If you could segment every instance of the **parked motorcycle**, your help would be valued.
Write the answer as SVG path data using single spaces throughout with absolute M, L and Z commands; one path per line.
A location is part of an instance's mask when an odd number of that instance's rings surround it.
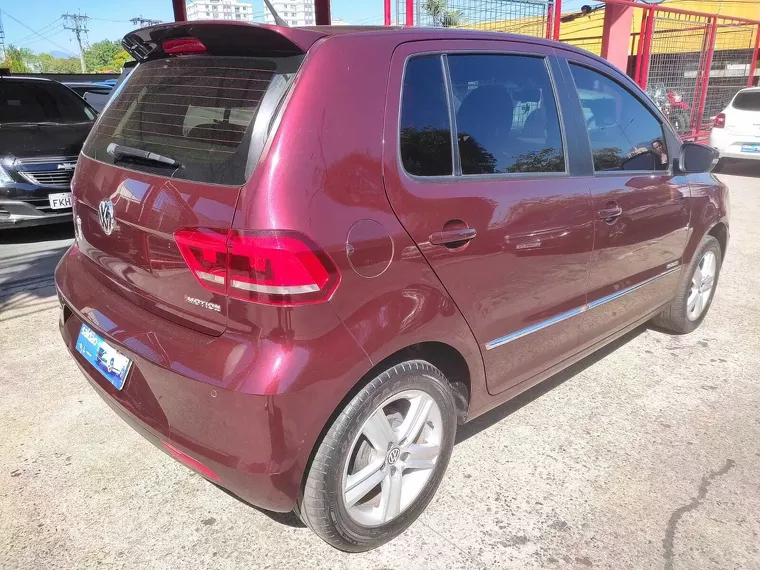
M 672 89 L 668 89 L 663 85 L 655 85 L 648 93 L 653 101 L 668 119 L 678 133 L 683 134 L 688 132 L 690 128 L 690 105 L 683 100 L 683 95 Z

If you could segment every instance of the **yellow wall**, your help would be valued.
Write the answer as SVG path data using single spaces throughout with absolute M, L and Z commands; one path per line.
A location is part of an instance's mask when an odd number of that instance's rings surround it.
M 656 21 L 652 53 L 672 53 L 697 52 L 702 50 L 705 33 L 703 30 L 705 19 L 660 13 Z M 562 22 L 560 26 L 561 40 L 598 54 L 601 50 L 601 40 L 604 16 L 604 10 L 599 10 L 586 16 L 580 16 L 569 22 Z M 666 0 L 659 5 L 663 6 L 714 14 L 760 20 L 760 2 L 724 2 L 716 0 Z M 716 50 L 749 49 L 753 47 L 757 30 L 756 26 L 746 25 L 731 25 L 727 22 L 719 21 L 716 40 Z M 465 27 L 535 35 L 541 35 L 543 31 L 542 18 L 525 18 L 466 25 Z M 630 54 L 636 54 L 643 10 L 634 7 Z

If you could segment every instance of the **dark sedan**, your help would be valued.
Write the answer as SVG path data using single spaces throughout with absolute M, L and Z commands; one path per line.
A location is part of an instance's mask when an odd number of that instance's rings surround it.
M 46 79 L 0 76 L 0 229 L 59 222 L 71 220 L 72 212 L 71 182 L 78 155 L 97 115 L 96 111 L 72 91 L 58 82 Z

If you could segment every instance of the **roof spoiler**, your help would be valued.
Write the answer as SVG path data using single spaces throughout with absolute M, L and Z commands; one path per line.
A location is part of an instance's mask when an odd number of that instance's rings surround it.
M 224 56 L 288 56 L 304 54 L 318 40 L 326 34 L 312 29 L 286 28 L 261 24 L 253 24 L 241 22 L 193 21 L 157 25 L 136 30 L 126 35 L 122 41 L 122 46 L 134 59 L 140 62 L 167 57 L 177 51 L 171 49 L 169 54 L 164 50 L 164 42 L 171 40 L 197 40 L 209 54 Z

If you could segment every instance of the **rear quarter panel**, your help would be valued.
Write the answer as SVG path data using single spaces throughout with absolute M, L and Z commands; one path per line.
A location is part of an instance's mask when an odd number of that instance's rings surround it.
M 255 172 L 242 191 L 233 227 L 240 229 L 294 229 L 308 234 L 329 254 L 340 270 L 342 280 L 329 303 L 368 357 L 350 367 L 353 373 L 344 376 L 340 386 L 333 385 L 332 398 L 337 405 L 371 367 L 399 350 L 421 341 L 445 342 L 459 351 L 468 363 L 474 391 L 485 385 L 481 353 L 467 324 L 390 207 L 383 184 L 382 153 L 385 100 L 391 56 L 400 39 L 395 34 L 336 35 L 319 41 L 309 52 L 290 95 L 278 127 Z M 343 352 L 342 347 L 325 345 L 320 348 L 337 358 L 357 358 L 353 351 Z
M 729 230 L 730 201 L 728 188 L 711 173 L 702 173 L 688 175 L 691 203 L 690 208 L 691 212 L 687 244 L 683 258 L 683 265 L 689 265 L 703 237 L 707 234 L 719 223 L 723 223 Z

